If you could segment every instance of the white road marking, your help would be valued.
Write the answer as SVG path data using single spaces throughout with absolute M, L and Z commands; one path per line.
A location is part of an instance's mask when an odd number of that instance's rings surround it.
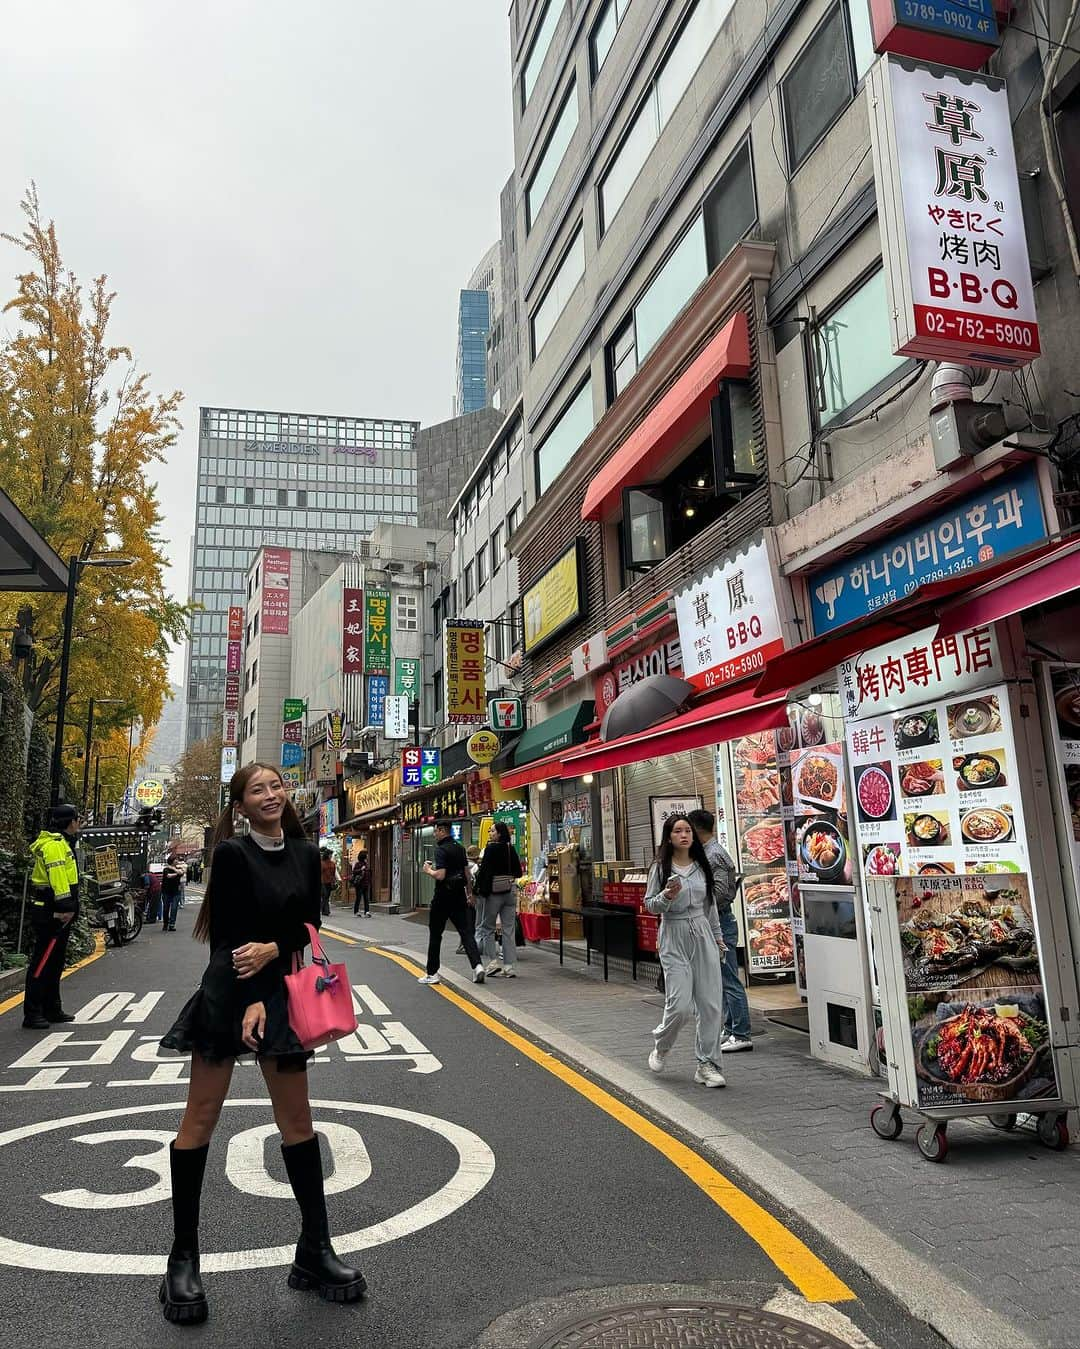
M 279 1138 L 277 1126 L 273 1123 L 248 1129 L 230 1139 L 226 1157 L 226 1176 L 238 1190 L 259 1197 L 294 1200 L 291 1184 L 270 1177 L 265 1163 L 265 1146 L 269 1138 Z M 332 1173 L 325 1179 L 325 1194 L 330 1195 L 343 1193 L 364 1183 L 371 1176 L 372 1166 L 366 1145 L 357 1130 L 342 1123 L 322 1121 L 316 1127 L 328 1144 L 333 1164 Z
M 169 1151 L 169 1144 L 176 1135 L 170 1130 L 133 1130 L 102 1132 L 74 1137 L 74 1142 L 91 1145 L 124 1141 L 155 1142 L 159 1145 L 153 1152 L 135 1156 L 123 1163 L 124 1167 L 146 1170 L 157 1177 L 156 1183 L 141 1190 L 117 1193 L 102 1193 L 81 1188 L 41 1195 L 43 1199 L 58 1206 L 86 1210 L 100 1210 L 136 1207 L 169 1198 L 171 1193 Z

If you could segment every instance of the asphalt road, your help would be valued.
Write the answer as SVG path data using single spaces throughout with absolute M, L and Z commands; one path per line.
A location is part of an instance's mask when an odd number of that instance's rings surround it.
M 525 1326 L 552 1325 L 578 1306 L 657 1287 L 756 1305 L 799 1291 L 780 1266 L 850 1290 L 837 1309 L 882 1349 L 929 1349 L 942 1343 L 807 1231 L 776 1226 L 767 1196 L 726 1188 L 723 1208 L 704 1188 L 681 1138 L 658 1139 L 640 1113 L 617 1118 L 580 1089 L 581 1078 L 474 1017 L 451 996 L 417 985 L 414 971 L 362 945 L 327 942 L 334 959 L 344 959 L 361 1005 L 358 1036 L 322 1051 L 310 1071 L 311 1095 L 327 1161 L 330 1218 L 340 1255 L 358 1254 L 371 1285 L 362 1307 L 337 1307 L 289 1289 L 284 1278 L 299 1220 L 284 1174 L 264 1084 L 257 1067 L 239 1064 L 211 1151 L 203 1202 L 202 1249 L 212 1316 L 203 1328 L 180 1330 L 163 1322 L 155 1294 L 171 1236 L 166 1147 L 180 1120 L 187 1064 L 155 1047 L 200 976 L 206 953 L 189 939 L 195 908 L 189 903 L 174 935 L 147 928 L 130 948 L 111 950 L 64 981 L 65 1002 L 80 1022 L 52 1033 L 22 1031 L 18 1007 L 0 1015 L 0 1346 L 68 1346 L 362 1344 L 372 1349 L 526 1349 Z

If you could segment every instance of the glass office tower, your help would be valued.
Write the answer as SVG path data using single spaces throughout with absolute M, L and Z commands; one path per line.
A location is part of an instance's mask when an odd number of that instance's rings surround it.
M 247 567 L 261 544 L 298 549 L 351 552 L 378 522 L 416 524 L 417 507 L 416 422 L 201 407 L 200 417 L 195 525 L 191 559 L 190 599 L 196 605 L 188 651 L 186 689 L 186 745 L 222 730 L 228 607 L 244 603 Z
M 487 290 L 461 290 L 459 304 L 456 407 L 457 415 L 473 412 L 488 406 L 489 400 L 487 385 L 487 342 L 491 324 L 491 296 Z

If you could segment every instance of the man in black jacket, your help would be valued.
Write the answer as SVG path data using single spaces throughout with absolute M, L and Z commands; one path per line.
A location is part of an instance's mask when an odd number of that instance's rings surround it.
M 426 972 L 418 981 L 427 985 L 440 983 L 441 943 L 448 920 L 457 929 L 473 972 L 473 982 L 484 983 L 485 974 L 469 918 L 469 907 L 474 903 L 468 873 L 468 860 L 464 847 L 453 838 L 450 824 L 441 820 L 435 824 L 436 849 L 433 861 L 424 862 L 424 873 L 435 880 L 435 888 L 429 915 L 429 943 Z

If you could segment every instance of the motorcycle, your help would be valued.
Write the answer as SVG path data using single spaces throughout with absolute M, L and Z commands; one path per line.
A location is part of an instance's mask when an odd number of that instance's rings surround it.
M 135 897 L 122 880 L 99 888 L 98 898 L 103 923 L 108 939 L 117 947 L 130 943 L 139 935 L 143 922 L 142 906 L 136 903 Z

